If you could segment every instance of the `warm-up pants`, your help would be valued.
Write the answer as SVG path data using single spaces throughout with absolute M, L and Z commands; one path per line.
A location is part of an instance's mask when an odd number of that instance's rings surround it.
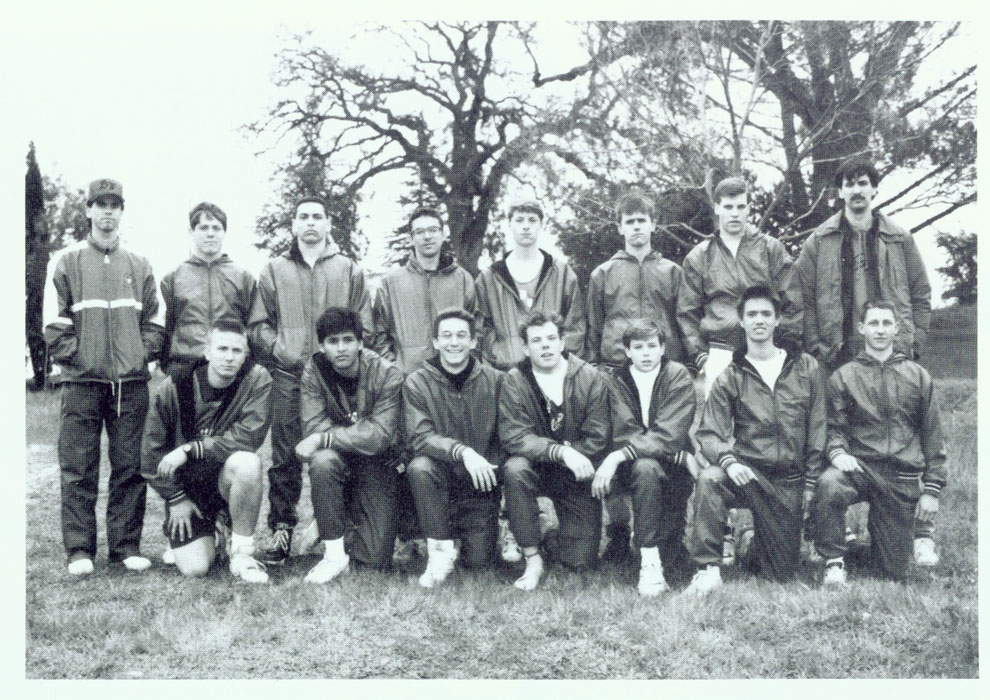
M 538 495 L 548 496 L 552 501 L 560 522 L 559 538 L 561 563 L 571 569 L 592 569 L 596 563 L 601 535 L 601 504 L 591 493 L 591 480 L 578 482 L 573 473 L 563 465 L 549 462 L 534 463 L 525 458 L 516 456 L 508 459 L 503 469 L 506 503 L 511 530 L 520 548 L 539 546 L 540 539 Z
M 489 492 L 476 490 L 464 465 L 435 460 L 425 456 L 417 456 L 408 464 L 406 475 L 412 492 L 421 529 L 426 538 L 442 540 L 461 539 L 461 546 L 458 561 L 470 569 L 490 566 L 495 560 L 498 529 L 498 509 L 501 490 L 497 487 Z
M 139 380 L 117 384 L 94 382 L 71 382 L 66 384 L 62 396 L 58 447 L 61 476 L 61 516 L 64 545 L 69 557 L 87 555 L 95 558 L 97 541 L 97 524 L 95 510 L 98 493 L 101 431 L 106 426 L 110 469 L 107 515 L 108 547 L 111 562 L 138 554 L 146 503 L 146 482 L 140 472 L 140 454 L 143 429 L 149 402 L 147 381 Z
M 696 564 L 700 567 L 721 563 L 727 511 L 731 507 L 748 508 L 752 511 L 754 528 L 753 561 L 760 574 L 772 579 L 781 581 L 793 578 L 799 565 L 801 539 L 803 476 L 782 478 L 765 478 L 765 482 L 772 488 L 769 492 L 754 479 L 741 488 L 733 483 L 721 467 L 711 466 L 701 471 L 697 480 L 694 520 L 689 549 Z
M 339 453 L 332 448 L 319 450 L 311 458 L 309 471 L 314 512 L 320 540 L 332 540 L 344 537 L 351 522 L 355 528 L 355 536 L 350 546 L 349 555 L 357 562 L 382 569 L 391 563 L 397 528 L 396 512 L 399 475 L 391 459 Z
M 302 440 L 300 410 L 300 378 L 277 368 L 273 371 L 274 411 L 271 433 L 273 464 L 269 472 L 269 503 L 268 526 L 273 530 L 278 523 L 293 526 L 297 523 L 296 508 L 302 489 L 302 465 L 295 453 L 295 447 Z

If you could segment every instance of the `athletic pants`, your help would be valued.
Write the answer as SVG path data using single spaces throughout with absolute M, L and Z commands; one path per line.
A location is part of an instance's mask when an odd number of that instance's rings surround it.
M 296 508 L 302 489 L 302 466 L 295 453 L 295 448 L 302 438 L 300 411 L 300 378 L 277 368 L 273 371 L 274 401 L 274 413 L 271 434 L 273 464 L 269 472 L 269 503 L 268 526 L 273 530 L 278 523 L 293 526 L 297 523 Z

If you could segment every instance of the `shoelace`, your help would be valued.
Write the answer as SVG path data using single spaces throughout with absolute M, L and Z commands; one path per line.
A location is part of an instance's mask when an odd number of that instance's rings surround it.
M 288 530 L 279 528 L 274 531 L 272 535 L 271 546 L 274 548 L 287 549 L 289 546 L 290 531 Z

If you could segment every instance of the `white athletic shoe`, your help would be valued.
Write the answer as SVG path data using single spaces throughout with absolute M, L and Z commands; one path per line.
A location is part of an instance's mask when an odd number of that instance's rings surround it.
M 151 562 L 148 558 L 138 555 L 133 555 L 123 559 L 122 562 L 123 566 L 128 570 L 133 571 L 143 571 L 147 569 L 151 566 Z
M 669 587 L 664 577 L 662 564 L 656 563 L 649 564 L 645 563 L 641 566 L 638 584 L 638 591 L 640 595 L 650 597 L 656 596 L 668 590 Z
M 163 564 L 168 565 L 175 565 L 176 562 L 174 552 L 169 545 L 164 551 L 161 556 L 161 560 Z
M 312 552 L 319 540 L 318 530 L 316 521 L 314 520 L 304 530 L 298 531 L 296 535 L 297 555 L 304 555 Z
M 693 578 L 691 582 L 684 592 L 687 595 L 701 596 L 706 595 L 722 585 L 722 580 L 719 566 L 715 565 L 711 565 L 698 571 Z
M 827 587 L 842 587 L 847 586 L 847 574 L 843 562 L 840 560 L 826 566 L 825 574 L 823 580 L 823 585 Z
M 452 540 L 436 540 L 428 539 L 428 561 L 426 569 L 418 580 L 419 585 L 425 588 L 431 588 L 441 583 L 447 578 L 454 568 L 457 553 Z
M 68 564 L 68 571 L 71 575 L 78 576 L 88 575 L 93 573 L 94 567 L 92 559 L 86 558 L 81 558 L 73 561 Z
M 342 574 L 348 571 L 349 567 L 349 556 L 345 555 L 342 557 L 329 557 L 325 556 L 306 574 L 304 581 L 311 583 L 316 583 L 320 584 L 327 583 Z
M 526 556 L 526 567 L 522 576 L 514 582 L 513 586 L 520 590 L 531 591 L 537 587 L 544 572 L 544 563 L 541 555 L 537 553 L 531 556 Z
M 917 565 L 927 567 L 933 567 L 937 565 L 940 560 L 938 555 L 935 550 L 935 544 L 932 538 L 919 538 L 914 540 L 914 558 Z
M 508 527 L 504 527 L 501 550 L 501 556 L 502 560 L 508 563 L 515 563 L 521 561 L 522 557 L 522 552 L 511 531 Z
M 266 583 L 269 579 L 264 564 L 254 559 L 253 552 L 249 553 L 237 552 L 231 554 L 229 562 L 229 569 L 231 574 L 235 577 L 249 583 Z

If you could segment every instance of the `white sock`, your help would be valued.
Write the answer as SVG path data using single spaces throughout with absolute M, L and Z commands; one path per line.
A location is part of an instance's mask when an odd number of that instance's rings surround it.
M 660 566 L 661 564 L 659 556 L 658 547 L 640 547 L 641 557 L 641 567 L 652 566 Z
M 249 553 L 253 552 L 254 546 L 254 540 L 252 535 L 240 535 L 232 532 L 231 537 L 231 551 L 238 553 Z
M 325 550 L 324 558 L 331 559 L 341 559 L 345 557 L 344 544 L 344 538 L 342 537 L 331 540 L 324 540 Z

